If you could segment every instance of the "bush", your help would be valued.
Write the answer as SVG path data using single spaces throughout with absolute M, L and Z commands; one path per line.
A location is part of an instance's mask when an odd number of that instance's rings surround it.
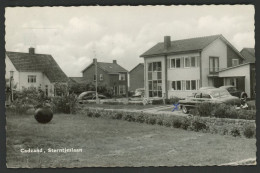
M 191 125 L 191 123 L 189 119 L 185 118 L 182 122 L 181 124 L 181 128 L 185 130 L 187 130 L 190 125 Z
M 256 128 L 252 125 L 247 125 L 244 130 L 243 132 L 245 137 L 250 138 L 251 138 L 255 136 L 255 132 Z
M 179 119 L 175 119 L 174 121 L 173 119 L 173 127 L 178 128 L 180 128 L 182 124 L 182 123 Z
M 136 121 L 140 123 L 144 123 L 145 122 L 145 118 L 143 114 L 139 115 L 138 115 L 136 119 Z
M 95 113 L 94 116 L 94 117 L 99 118 L 101 115 L 99 113 Z
M 179 101 L 181 99 L 175 96 L 173 97 L 172 97 L 168 99 L 164 100 L 166 101 L 166 104 L 172 104 L 170 105 L 174 104 L 177 104 Z
M 164 99 L 159 99 L 157 100 L 152 100 L 152 105 L 160 105 L 164 103 L 163 100 Z
M 87 116 L 90 117 L 94 117 L 94 114 L 91 112 L 87 112 Z
M 133 121 L 135 121 L 135 118 L 131 115 L 127 114 L 124 118 L 124 120 L 126 120 L 130 122 Z
M 169 127 L 171 126 L 171 121 L 170 123 L 168 119 L 168 121 L 166 120 L 163 121 L 164 126 Z
M 157 122 L 157 124 L 162 126 L 163 124 L 163 120 L 162 119 L 158 119 Z
M 240 136 L 240 132 L 238 128 L 237 127 L 233 127 L 231 130 L 230 134 L 235 137 Z
M 207 129 L 207 125 L 199 119 L 195 118 L 192 123 L 192 129 L 196 131 L 200 131 L 206 129 Z
M 122 113 L 118 113 L 113 116 L 112 115 L 112 119 L 122 119 L 123 116 Z
M 237 115 L 239 119 L 240 119 L 255 120 L 256 118 L 256 110 L 251 110 L 239 109 L 241 110 L 237 110 Z
M 148 124 L 154 125 L 155 123 L 156 125 L 156 118 L 152 117 L 148 119 Z
M 196 111 L 197 111 L 199 115 L 204 117 L 206 116 L 210 116 L 212 115 L 212 111 L 214 108 L 214 104 L 208 102 L 204 102 L 202 103 L 197 105 L 196 107 Z

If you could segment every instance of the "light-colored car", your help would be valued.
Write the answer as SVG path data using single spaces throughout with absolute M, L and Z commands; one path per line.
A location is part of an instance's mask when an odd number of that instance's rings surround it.
M 84 101 L 91 100 L 95 100 L 96 98 L 96 92 L 94 91 L 88 91 L 81 93 L 78 97 L 77 99 L 79 103 L 84 103 Z M 106 99 L 107 97 L 101 94 L 98 94 L 98 98 L 101 99 Z
M 194 108 L 199 104 L 205 102 L 215 103 L 220 104 L 228 104 L 233 105 L 240 106 L 241 102 L 242 101 L 238 98 L 231 95 L 227 90 L 223 89 L 215 88 L 216 89 L 211 89 L 199 90 L 195 93 L 193 97 L 188 97 L 184 100 L 180 100 L 179 102 L 181 110 L 182 108 L 183 113 L 187 114 L 189 111 L 189 110 Z
M 139 88 L 135 90 L 135 94 L 131 97 L 140 97 L 144 96 L 144 92 L 145 92 L 144 88 Z
M 220 88 L 225 89 L 232 95 L 238 97 L 238 98 L 242 98 L 246 100 L 248 96 L 247 95 L 244 91 L 238 90 L 235 86 L 229 85 L 225 86 L 221 86 Z

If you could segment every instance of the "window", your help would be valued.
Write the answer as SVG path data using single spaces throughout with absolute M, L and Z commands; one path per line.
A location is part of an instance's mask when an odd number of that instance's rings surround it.
M 172 88 L 174 90 L 198 90 L 196 89 L 200 87 L 198 87 L 199 80 L 185 80 L 181 81 L 171 81 L 170 85 L 169 83 L 169 88 Z
M 175 68 L 176 67 L 175 64 L 175 59 L 171 59 L 171 68 Z
M 185 67 L 196 67 L 196 57 L 185 57 Z
M 119 85 L 119 94 L 121 95 L 126 94 L 126 86 L 124 85 Z
M 100 74 L 100 81 L 103 81 L 103 74 Z
M 239 65 L 239 60 L 237 59 L 232 59 L 232 66 L 236 66 Z
M 180 61 L 180 58 L 177 58 L 176 61 L 176 68 L 180 68 L 180 63 L 181 65 Z
M 190 57 L 186 57 L 185 60 L 185 67 L 190 67 Z
M 186 81 L 186 90 L 190 90 L 190 84 L 191 82 L 190 81 Z
M 209 57 L 209 71 L 210 73 L 214 73 L 218 72 L 219 68 L 219 57 Z
M 96 75 L 94 73 L 93 80 L 96 81 Z
M 173 90 L 176 90 L 176 82 L 174 81 L 172 81 L 171 85 Z
M 170 67 L 173 68 L 180 68 L 180 58 L 174 58 L 170 60 L 170 65 L 171 63 Z
M 125 81 L 125 74 L 121 74 L 120 72 L 119 76 L 119 80 L 124 81 Z
M 161 62 L 150 62 L 152 63 L 148 63 L 148 81 L 149 97 L 162 97 L 162 73 Z
M 28 75 L 28 83 L 36 83 L 36 75 Z
M 181 90 L 181 81 L 177 81 L 176 84 L 176 88 L 177 90 Z
M 191 80 L 191 90 L 196 90 L 196 80 Z

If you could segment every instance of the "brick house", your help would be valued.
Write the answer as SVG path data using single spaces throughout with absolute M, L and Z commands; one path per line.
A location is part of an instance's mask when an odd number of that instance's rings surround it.
M 190 95 L 201 87 L 212 86 L 218 87 L 224 85 L 230 85 L 234 78 L 239 79 L 237 85 L 250 92 L 248 88 L 244 88 L 246 83 L 245 76 L 238 76 L 234 73 L 230 76 L 224 76 L 226 75 L 219 76 L 219 71 L 227 69 L 227 68 L 241 65 L 245 59 L 236 48 L 221 35 L 213 35 L 209 36 L 171 41 L 170 36 L 164 36 L 164 42 L 158 43 L 140 56 L 140 57 L 144 58 L 144 69 L 145 73 L 144 77 L 145 85 L 145 97 L 164 97 L 169 98 L 175 96 L 183 98 Z M 246 69 L 241 69 L 244 74 Z
M 132 69 L 129 73 L 129 77 L 130 79 L 129 81 L 130 85 L 129 89 L 130 91 L 134 91 L 139 88 L 144 88 L 144 63 L 140 63 Z
M 97 59 L 93 59 L 93 62 L 82 71 L 83 75 L 83 77 L 86 81 L 87 83 L 94 84 L 94 86 L 96 81 L 95 68 L 95 64 L 97 64 L 97 80 L 98 86 L 103 86 L 113 90 L 114 95 L 128 95 L 128 71 L 118 64 L 116 60 L 115 61 L 114 59 L 112 63 L 102 62 L 97 62 Z
M 15 82 L 16 90 L 20 91 L 24 88 L 28 88 L 32 87 L 37 89 L 41 88 L 40 89 L 44 91 L 45 95 L 50 96 L 55 96 L 55 84 L 60 83 L 67 84 L 68 79 L 66 75 L 59 66 L 51 55 L 45 54 L 39 54 L 35 53 L 35 49 L 30 47 L 28 53 L 17 52 L 13 52 L 7 51 L 5 59 L 6 67 L 6 72 L 5 77 L 8 81 L 10 79 L 12 74 L 13 84 Z

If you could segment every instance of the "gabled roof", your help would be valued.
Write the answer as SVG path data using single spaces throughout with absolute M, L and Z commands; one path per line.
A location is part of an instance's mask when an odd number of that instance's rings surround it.
M 15 67 L 19 72 L 43 72 L 52 83 L 55 82 L 67 82 L 68 80 L 67 76 L 66 75 L 59 66 L 51 55 L 45 54 L 36 54 L 16 52 L 11 52 L 7 51 L 6 53 L 9 58 Z
M 245 62 L 253 62 L 254 63 L 256 59 L 255 58 L 255 49 L 253 48 L 243 48 L 240 52 L 244 57 L 245 58 Z
M 137 67 L 142 66 L 144 67 L 144 63 L 140 63 L 134 67 L 130 72 L 130 73 L 137 68 Z
M 74 82 L 79 84 L 83 84 L 87 83 L 86 79 L 83 77 L 69 77 L 70 80 Z
M 220 39 L 226 43 L 229 47 L 230 46 L 243 60 L 244 58 L 234 46 L 230 43 L 220 34 L 218 35 L 214 35 L 201 37 L 185 39 L 179 40 L 171 41 L 171 46 L 166 50 L 164 47 L 164 43 L 162 42 L 158 43 L 140 56 L 141 57 L 148 57 L 152 56 L 161 55 L 173 54 L 190 52 L 195 51 L 201 51 L 214 41 L 218 39 Z
M 111 74 L 123 72 L 128 72 L 128 71 L 118 64 L 116 63 L 111 63 L 101 62 L 97 62 L 97 66 L 101 69 L 108 73 L 112 73 Z M 92 64 L 91 64 L 85 68 L 82 72 L 83 72 L 88 69 L 91 65 L 94 65 L 93 61 Z

